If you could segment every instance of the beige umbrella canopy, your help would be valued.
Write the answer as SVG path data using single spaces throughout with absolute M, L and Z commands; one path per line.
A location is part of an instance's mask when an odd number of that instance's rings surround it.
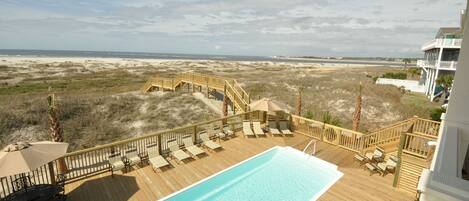
M 47 141 L 42 141 L 40 142 L 35 142 L 31 143 L 23 142 L 18 142 L 7 146 L 0 151 L 0 177 L 3 177 L 32 171 L 47 163 L 57 159 L 65 155 L 68 147 L 68 143 L 64 143 Z
M 253 111 L 258 110 L 265 111 L 270 114 L 275 114 L 276 111 L 283 111 L 283 109 L 271 100 L 268 98 L 263 98 L 261 99 L 251 103 L 250 106 L 250 110 Z

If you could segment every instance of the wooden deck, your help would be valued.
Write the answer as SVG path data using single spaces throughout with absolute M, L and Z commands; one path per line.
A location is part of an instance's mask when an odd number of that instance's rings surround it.
M 66 185 L 67 200 L 112 200 L 116 201 L 131 200 L 156 200 L 235 164 L 276 145 L 285 146 L 291 146 L 302 150 L 311 139 L 297 133 L 294 137 L 282 137 L 252 138 L 247 139 L 238 134 L 236 138 L 220 142 L 225 149 L 217 152 L 209 152 L 207 156 L 180 165 L 171 159 L 172 167 L 156 173 L 148 166 L 136 168 L 125 174 L 119 172 L 112 177 L 108 172 L 71 183 Z M 338 165 L 340 171 L 344 173 L 343 177 L 326 192 L 319 200 L 355 200 L 359 201 L 370 200 L 413 200 L 413 195 L 392 187 L 393 174 L 382 177 L 377 174 L 370 176 L 368 171 L 364 170 L 353 162 L 353 152 L 318 141 L 317 156 L 322 159 Z

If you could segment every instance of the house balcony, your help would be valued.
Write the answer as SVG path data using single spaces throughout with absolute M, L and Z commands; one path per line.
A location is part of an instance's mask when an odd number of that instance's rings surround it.
M 437 38 L 439 39 L 435 39 L 424 44 L 421 49 L 422 51 L 426 51 L 435 48 L 461 48 L 462 40 L 463 39 L 447 39 Z
M 456 70 L 458 62 L 459 61 L 441 61 L 434 63 L 432 63 L 426 60 L 418 60 L 416 64 L 417 64 L 418 67 L 426 68 L 430 68 L 446 70 Z

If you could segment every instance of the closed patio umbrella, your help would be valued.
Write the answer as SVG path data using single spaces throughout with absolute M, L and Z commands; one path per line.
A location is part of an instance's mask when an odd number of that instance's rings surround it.
M 43 141 L 39 142 L 34 142 L 30 143 L 26 142 L 18 142 L 7 146 L 0 151 L 0 177 L 2 177 L 29 172 L 38 168 L 41 166 L 59 158 L 65 155 L 68 147 L 68 143 L 55 142 L 47 141 Z

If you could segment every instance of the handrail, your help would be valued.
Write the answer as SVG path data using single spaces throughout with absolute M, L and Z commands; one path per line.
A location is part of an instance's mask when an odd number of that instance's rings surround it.
M 311 155 L 315 155 L 316 151 L 316 143 L 317 141 L 313 139 L 314 140 L 310 140 L 310 141 L 303 150 L 303 152 L 307 154 L 306 152 L 308 148 L 312 145 L 313 147 L 313 151 Z
M 166 89 L 170 88 L 171 90 L 175 90 L 178 85 L 182 82 L 206 86 L 210 88 L 221 89 L 227 88 L 232 95 L 232 97 L 230 97 L 236 106 L 236 108 L 243 112 L 248 112 L 248 105 L 250 102 L 250 96 L 241 86 L 235 79 L 227 78 L 219 76 L 212 75 L 208 75 L 197 73 L 184 72 L 177 74 L 172 78 L 164 78 L 159 76 L 155 76 L 145 83 L 142 89 L 145 92 L 150 91 L 152 86 L 156 87 L 160 87 Z M 169 84 L 166 82 L 170 82 Z

